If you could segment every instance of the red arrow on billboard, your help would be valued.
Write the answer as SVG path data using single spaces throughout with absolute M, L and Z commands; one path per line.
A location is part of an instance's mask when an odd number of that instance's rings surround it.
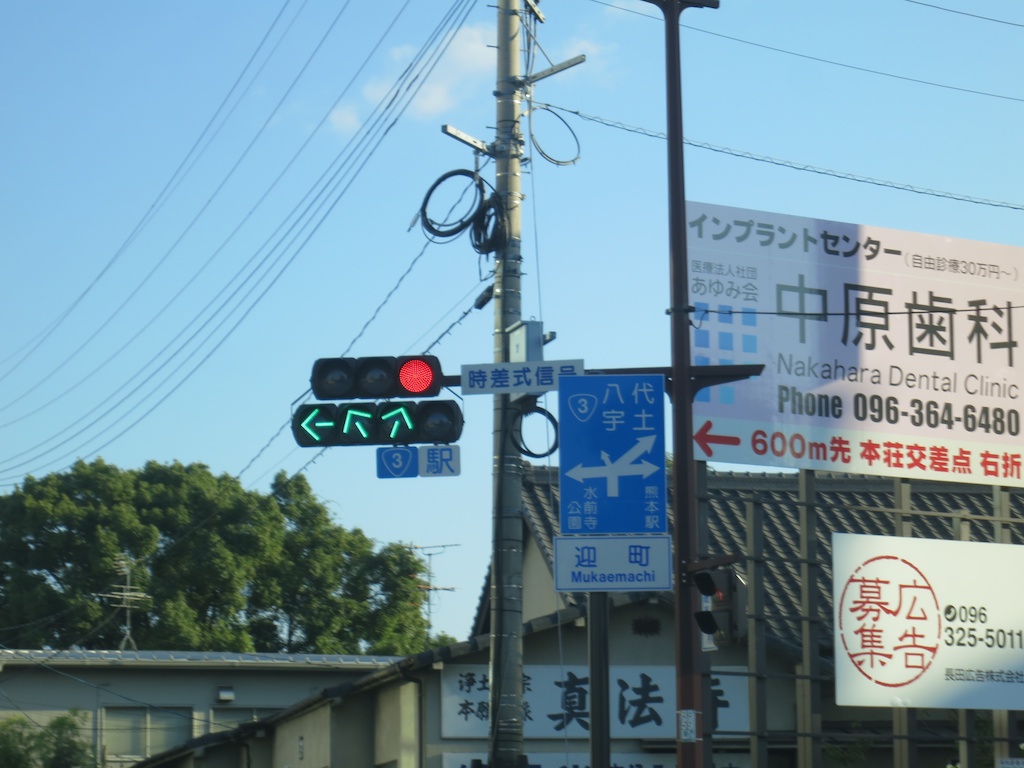
M 712 423 L 709 419 L 703 425 L 694 435 L 694 440 L 709 458 L 714 455 L 711 445 L 715 444 L 726 445 L 739 445 L 741 441 L 740 437 L 736 436 L 712 434 L 710 431 L 712 427 Z

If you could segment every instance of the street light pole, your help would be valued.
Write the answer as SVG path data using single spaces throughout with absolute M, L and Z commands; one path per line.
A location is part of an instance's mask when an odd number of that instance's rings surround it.
M 665 25 L 666 86 L 670 276 L 671 382 L 674 470 L 672 490 L 674 518 L 673 540 L 675 557 L 674 568 L 675 606 L 677 721 L 676 750 L 678 768 L 704 768 L 701 649 L 693 618 L 697 597 L 690 588 L 687 566 L 697 561 L 697 528 L 696 465 L 692 438 L 693 426 L 692 401 L 695 393 L 690 348 L 690 316 L 686 232 L 680 48 L 680 16 L 686 7 L 718 8 L 719 0 L 646 0 L 662 9 Z

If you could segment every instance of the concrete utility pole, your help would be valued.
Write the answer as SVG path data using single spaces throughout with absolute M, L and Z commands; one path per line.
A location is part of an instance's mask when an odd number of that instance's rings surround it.
M 509 426 L 513 407 L 507 394 L 495 395 L 493 429 L 493 524 L 494 550 L 491 578 L 491 644 L 489 709 L 490 715 L 489 768 L 521 768 L 525 763 L 523 748 L 523 688 L 522 683 L 523 559 L 522 469 L 511 441 Z M 519 129 L 524 83 L 521 74 L 521 25 L 519 0 L 499 0 L 497 25 L 496 136 L 492 151 L 496 164 L 496 189 L 505 216 L 506 238 L 495 255 L 494 301 L 495 305 L 494 362 L 510 362 L 508 329 L 521 320 L 521 161 L 524 143 Z

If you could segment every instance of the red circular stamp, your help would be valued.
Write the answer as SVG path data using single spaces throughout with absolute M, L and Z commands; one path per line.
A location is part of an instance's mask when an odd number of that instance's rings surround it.
M 874 682 L 887 687 L 899 687 L 911 683 L 923 674 L 933 662 L 940 643 L 942 615 L 934 590 L 920 569 L 905 559 L 897 556 L 877 556 L 862 563 L 845 582 L 838 610 L 839 631 L 845 651 L 860 673 Z

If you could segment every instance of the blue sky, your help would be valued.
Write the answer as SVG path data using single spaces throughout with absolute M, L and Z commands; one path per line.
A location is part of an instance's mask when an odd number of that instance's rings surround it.
M 494 138 L 494 9 L 484 3 L 371 1 L 110 3 L 50 1 L 0 7 L 0 139 L 5 151 L 0 186 L 0 490 L 96 456 L 127 469 L 150 460 L 200 462 L 264 491 L 276 471 L 298 472 L 316 453 L 296 446 L 286 425 L 317 357 L 412 354 L 432 348 L 448 373 L 492 358 L 492 307 L 462 316 L 486 285 L 493 262 L 474 253 L 465 239 L 428 246 L 414 219 L 428 187 L 447 170 L 474 167 L 472 152 L 439 131 L 444 122 L 488 142 Z M 1024 247 L 1024 90 L 1024 17 L 1017 2 L 880 0 L 861 2 L 723 0 L 720 10 L 687 10 L 682 34 L 687 191 L 690 200 Z M 537 69 L 583 52 L 588 62 L 535 85 L 534 101 L 598 119 L 536 109 L 532 137 L 548 156 L 576 163 L 551 165 L 530 144 L 525 177 L 523 314 L 558 334 L 546 357 L 584 360 L 588 368 L 668 365 L 665 141 L 647 134 L 664 131 L 663 29 L 654 7 L 639 0 L 543 0 Z M 334 448 L 305 469 L 315 491 L 343 525 L 361 528 L 374 538 L 433 548 L 434 602 L 434 627 L 463 638 L 469 630 L 490 555 L 491 402 L 487 397 L 467 397 L 460 478 L 377 480 L 372 448 Z M 462 20 L 439 61 L 377 119 L 388 95 L 449 12 Z

